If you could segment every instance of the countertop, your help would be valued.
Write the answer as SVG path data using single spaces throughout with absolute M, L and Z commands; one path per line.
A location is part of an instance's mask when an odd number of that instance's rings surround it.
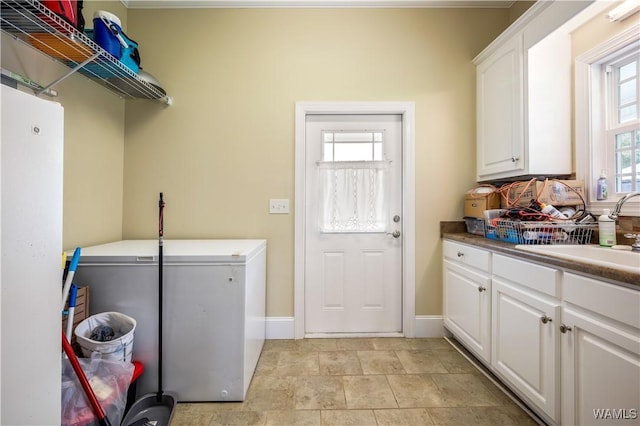
M 614 283 L 620 285 L 640 290 L 640 270 L 636 273 L 627 272 L 592 264 L 586 262 L 570 261 L 552 256 L 548 255 L 543 255 L 516 249 L 514 244 L 488 239 L 477 235 L 465 233 L 463 223 L 461 228 L 454 223 L 441 223 L 441 238 L 467 244 L 490 250 L 494 252 L 506 254 L 550 266 L 553 266 L 583 274 L 591 275 Z

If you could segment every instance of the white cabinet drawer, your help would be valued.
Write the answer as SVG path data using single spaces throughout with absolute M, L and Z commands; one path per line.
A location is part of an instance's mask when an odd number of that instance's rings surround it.
M 443 254 L 445 258 L 476 268 L 483 271 L 490 272 L 490 265 L 491 253 L 488 251 L 472 247 L 467 245 L 444 240 L 443 245 Z
M 640 291 L 635 290 L 607 283 L 594 279 L 570 273 L 565 273 L 563 285 L 564 300 L 568 302 L 626 324 L 636 328 L 640 328 Z
M 494 275 L 502 277 L 508 280 L 554 297 L 559 296 L 559 286 L 560 282 L 559 278 L 560 272 L 557 270 L 517 259 L 500 255 L 494 254 L 492 262 L 492 270 Z

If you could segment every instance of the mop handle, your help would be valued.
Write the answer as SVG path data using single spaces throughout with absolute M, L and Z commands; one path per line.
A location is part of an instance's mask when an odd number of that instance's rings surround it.
M 77 247 L 74 252 L 67 275 L 63 288 L 62 295 L 62 305 L 61 310 L 64 310 L 67 300 L 75 272 L 77 268 L 79 261 L 81 252 L 81 248 Z
M 107 417 L 87 379 L 85 374 L 71 346 L 63 331 L 62 334 L 62 346 L 80 383 L 91 406 L 98 420 L 100 426 L 111 426 L 111 424 Z
M 159 299 L 158 318 L 158 391 L 156 397 L 158 402 L 162 402 L 163 388 L 163 325 L 163 244 L 164 240 L 163 235 L 163 213 L 165 204 L 163 200 L 163 193 L 160 191 L 159 198 L 159 268 L 158 297 Z
M 67 321 L 66 328 L 66 336 L 69 341 L 71 340 L 76 303 L 77 295 L 77 286 L 74 284 L 72 284 L 71 287 L 69 299 L 69 305 Z
M 163 239 L 163 212 L 165 204 L 163 200 L 163 193 L 161 192 L 159 196 L 159 227 L 158 225 L 159 232 L 159 237 L 161 243 Z

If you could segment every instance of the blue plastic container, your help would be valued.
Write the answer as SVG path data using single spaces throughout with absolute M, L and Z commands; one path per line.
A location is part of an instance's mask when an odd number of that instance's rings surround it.
M 101 79 L 101 78 L 124 77 L 126 76 L 125 72 L 121 70 L 118 66 L 110 61 L 104 60 L 102 61 L 95 61 L 87 64 L 78 70 L 80 73 L 92 78 L 96 78 Z M 91 40 L 95 41 L 94 30 L 89 28 L 84 30 L 85 35 Z M 66 61 L 68 66 L 73 67 L 78 66 L 80 62 Z
M 94 41 L 101 47 L 117 59 L 120 59 L 122 54 L 122 49 L 120 41 L 117 36 L 122 32 L 120 19 L 115 15 L 109 12 L 101 10 L 97 10 L 94 14 L 93 22 L 94 26 Z

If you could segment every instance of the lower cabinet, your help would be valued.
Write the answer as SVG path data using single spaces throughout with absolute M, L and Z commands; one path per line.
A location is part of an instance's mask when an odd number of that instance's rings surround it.
M 534 405 L 545 420 L 556 423 L 560 420 L 560 356 L 557 325 L 561 316 L 561 302 L 559 298 L 560 270 L 497 254 L 492 254 L 492 352 L 491 365 L 498 376 L 508 382 L 514 391 Z
M 490 254 L 485 251 L 463 245 L 445 241 L 443 269 L 444 273 L 444 324 L 451 331 L 478 357 L 486 362 L 490 362 L 490 306 L 491 280 L 488 272 Z
M 447 283 L 445 297 L 448 301 L 445 317 L 446 324 L 451 330 L 455 330 L 457 336 L 466 343 L 468 348 L 473 351 L 476 355 L 486 361 L 490 361 L 490 295 L 487 290 L 490 286 L 490 279 L 487 275 L 483 275 L 460 266 L 450 261 L 444 262 L 445 279 Z
M 562 424 L 571 425 L 636 425 L 640 423 L 640 292 L 568 273 L 565 275 L 566 301 L 559 330 L 561 334 L 562 372 Z
M 554 422 L 559 421 L 560 403 L 560 376 L 559 372 L 560 356 L 558 337 L 559 333 L 554 325 L 559 320 L 561 308 L 559 300 L 545 297 L 494 276 L 492 284 L 492 353 L 491 364 L 497 375 L 507 381 L 515 391 L 533 404 Z
M 589 277 L 450 241 L 445 241 L 443 268 L 444 294 L 444 324 L 449 331 L 547 423 L 554 425 L 640 425 L 640 291 L 636 288 L 629 288 Z

